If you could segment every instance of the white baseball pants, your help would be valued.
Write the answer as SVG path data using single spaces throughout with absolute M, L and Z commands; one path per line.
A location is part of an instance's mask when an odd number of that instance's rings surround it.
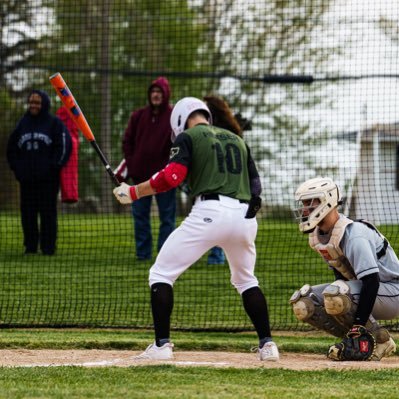
M 257 231 L 257 223 L 256 218 L 246 219 L 245 215 L 249 205 L 229 197 L 219 195 L 219 200 L 202 200 L 198 196 L 190 213 L 178 228 L 174 230 L 163 245 L 154 264 L 150 269 L 149 280 L 150 285 L 161 282 L 173 285 L 177 278 L 211 248 L 218 245 L 225 251 L 231 274 L 231 283 L 237 290 L 241 294 L 248 289 L 258 285 L 258 281 L 254 274 L 256 258 L 255 240 Z

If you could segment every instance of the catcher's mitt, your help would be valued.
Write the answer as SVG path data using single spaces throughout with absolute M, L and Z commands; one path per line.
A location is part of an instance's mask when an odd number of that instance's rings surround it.
M 346 336 L 341 342 L 330 347 L 327 357 L 333 360 L 342 361 L 348 360 L 351 361 L 361 361 L 370 360 L 376 348 L 376 342 L 374 337 L 364 326 L 358 325 L 354 325 L 349 331 Z

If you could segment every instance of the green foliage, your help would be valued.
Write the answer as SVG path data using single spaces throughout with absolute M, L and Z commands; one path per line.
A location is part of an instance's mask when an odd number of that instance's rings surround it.
M 36 53 L 37 48 L 42 34 L 35 18 L 40 8 L 40 1 L 33 2 L 29 0 L 9 1 L 2 1 L 0 7 L 0 86 L 2 89 L 6 88 L 11 93 L 18 93 L 23 87 L 20 82 L 16 83 L 14 79 L 10 79 L 11 74 L 15 73 L 21 66 L 30 62 Z M 46 24 L 42 22 L 43 27 Z
M 186 1 L 180 2 L 178 7 L 171 7 L 169 3 L 142 1 L 103 2 L 81 1 L 72 7 L 70 1 L 62 0 L 55 2 L 48 2 L 47 6 L 54 10 L 55 23 L 51 33 L 51 38 L 36 55 L 36 62 L 57 67 L 64 77 L 85 115 L 102 149 L 115 167 L 123 157 L 121 151 L 121 138 L 126 127 L 130 113 L 148 103 L 147 92 L 150 82 L 157 77 L 157 71 L 162 71 L 166 74 L 178 71 L 190 71 L 196 69 L 198 48 L 202 35 L 202 25 L 195 19 L 196 15 Z M 80 162 L 89 173 L 82 173 L 80 177 L 82 198 L 100 196 L 102 180 L 100 175 L 91 173 L 100 165 L 97 156 L 90 146 L 81 149 Z M 195 81 L 186 83 L 186 89 L 191 95 L 196 94 Z M 170 78 L 173 94 L 173 87 L 181 85 L 177 79 Z M 64 72 L 78 67 L 83 73 Z
M 17 121 L 16 119 L 17 115 L 22 116 L 23 111 L 11 97 L 8 92 L 4 88 L 0 90 L 0 121 L 2 121 L 0 124 L 0 148 L 3 152 L 0 157 L 0 180 L 2 183 L 2 190 L 0 190 L 0 210 L 10 209 L 16 205 L 18 188 L 13 173 L 12 173 L 6 160 L 6 150 L 9 137 L 14 128 Z
M 242 112 L 253 121 L 257 134 L 251 138 L 255 160 L 273 159 L 279 169 L 285 161 L 277 159 L 276 151 L 293 142 L 295 148 L 300 138 L 307 145 L 306 134 L 309 127 L 292 114 L 292 109 L 298 109 L 297 115 L 320 102 L 320 97 L 312 87 L 302 87 L 299 91 L 292 85 L 277 86 L 264 84 L 261 77 L 266 74 L 301 74 L 324 65 L 336 51 L 335 47 L 327 52 L 320 44 L 310 40 L 322 26 L 323 16 L 329 9 L 331 1 L 314 0 L 310 5 L 301 0 L 290 2 L 273 1 L 264 3 L 248 2 L 243 13 L 242 3 L 230 0 L 223 2 L 194 2 L 190 1 L 164 2 L 141 0 L 111 2 L 103 0 L 95 2 L 86 0 L 72 2 L 67 0 L 30 2 L 25 1 L 4 3 L 10 8 L 4 15 L 15 15 L 37 29 L 35 37 L 20 41 L 30 53 L 26 55 L 20 46 L 15 49 L 25 56 L 14 67 L 28 67 L 22 88 L 35 86 L 48 90 L 52 95 L 55 110 L 60 104 L 48 82 L 48 76 L 58 71 L 62 73 L 78 101 L 111 165 L 116 166 L 122 158 L 121 139 L 131 111 L 147 104 L 147 89 L 150 82 L 162 72 L 169 78 L 172 86 L 172 102 L 186 95 L 202 96 L 214 92 L 224 94 L 235 110 Z M 101 166 L 91 146 L 83 145 L 80 152 L 80 182 L 82 199 L 95 198 L 101 201 L 104 180 L 98 172 Z M 297 154 L 301 165 L 306 152 Z M 277 147 L 264 145 L 277 141 Z M 225 80 L 226 76 L 235 76 L 233 80 Z M 40 24 L 34 24 L 36 18 L 40 19 Z

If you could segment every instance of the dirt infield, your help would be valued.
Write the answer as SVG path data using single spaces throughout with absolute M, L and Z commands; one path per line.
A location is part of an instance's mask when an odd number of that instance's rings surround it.
M 283 353 L 279 362 L 260 362 L 254 353 L 208 352 L 191 352 L 175 351 L 173 360 L 167 361 L 150 361 L 133 359 L 139 352 L 118 350 L 39 350 L 15 349 L 13 350 L 0 350 L 0 367 L 45 367 L 68 366 L 95 367 L 107 367 L 111 366 L 124 367 L 158 364 L 167 364 L 179 366 L 192 366 L 248 368 L 279 368 L 295 370 L 310 370 L 333 369 L 337 370 L 348 369 L 374 369 L 399 368 L 399 356 L 387 358 L 379 362 L 336 362 L 329 360 L 324 355 Z

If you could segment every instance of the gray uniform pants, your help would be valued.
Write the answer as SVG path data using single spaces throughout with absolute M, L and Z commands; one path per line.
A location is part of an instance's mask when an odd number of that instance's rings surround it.
M 388 282 L 380 282 L 379 288 L 375 304 L 372 311 L 373 318 L 377 320 L 390 320 L 399 316 L 399 280 L 396 280 Z M 345 282 L 350 286 L 350 292 L 353 296 L 353 300 L 357 305 L 359 298 L 362 285 L 361 280 L 353 280 Z M 324 304 L 324 299 L 322 293 L 325 288 L 331 284 L 329 283 L 312 286 L 312 291 L 317 297 L 321 304 Z

